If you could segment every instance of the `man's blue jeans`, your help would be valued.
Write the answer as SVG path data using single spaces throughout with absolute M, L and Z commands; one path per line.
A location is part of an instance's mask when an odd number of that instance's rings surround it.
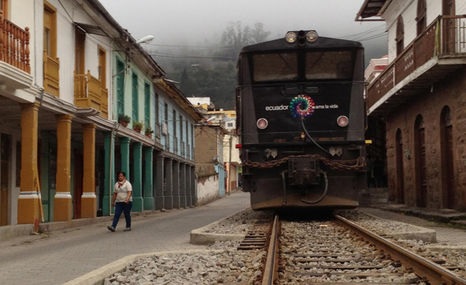
M 113 229 L 114 227 L 115 229 L 117 225 L 122 212 L 124 213 L 126 224 L 126 228 L 131 228 L 131 214 L 130 216 L 132 206 L 132 202 L 124 203 L 126 202 L 116 202 L 115 205 L 115 212 L 112 224 Z

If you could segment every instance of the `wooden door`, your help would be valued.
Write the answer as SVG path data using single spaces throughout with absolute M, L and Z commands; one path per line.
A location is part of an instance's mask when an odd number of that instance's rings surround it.
M 444 37 L 443 44 L 443 53 L 450 54 L 455 53 L 455 19 L 448 19 L 448 16 L 453 16 L 456 14 L 455 9 L 455 0 L 443 0 L 442 5 L 442 13 L 444 17 L 443 24 L 443 33 Z
M 403 203 L 405 202 L 404 193 L 404 173 L 403 152 L 403 146 L 402 139 L 401 130 L 398 130 L 396 134 L 396 202 L 399 203 Z
M 441 121 L 441 140 L 442 172 L 442 208 L 455 208 L 455 191 L 453 157 L 453 143 L 452 126 L 450 116 L 450 110 L 447 106 L 442 112 Z
M 425 135 L 425 131 L 422 117 L 418 117 L 416 120 L 415 129 L 415 146 L 414 144 L 415 152 L 415 160 L 416 182 L 416 206 L 421 207 L 426 207 L 427 203 L 427 193 L 426 160 L 426 152 Z
M 78 27 L 76 27 L 75 32 L 75 73 L 78 74 L 84 74 L 85 72 L 85 41 L 86 35 L 84 31 L 83 31 Z

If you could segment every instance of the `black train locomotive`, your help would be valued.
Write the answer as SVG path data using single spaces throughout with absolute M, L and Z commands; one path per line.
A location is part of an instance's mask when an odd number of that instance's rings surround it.
M 365 116 L 363 92 L 364 88 L 364 78 L 363 46 L 358 42 L 331 38 L 319 37 L 315 30 L 288 32 L 284 38 L 251 45 L 243 48 L 238 58 L 238 84 L 236 97 L 237 127 L 240 137 L 240 153 L 242 164 L 241 182 L 243 191 L 250 192 L 252 209 L 275 209 L 291 207 L 316 208 L 350 208 L 357 207 L 360 190 L 366 186 L 365 161 Z

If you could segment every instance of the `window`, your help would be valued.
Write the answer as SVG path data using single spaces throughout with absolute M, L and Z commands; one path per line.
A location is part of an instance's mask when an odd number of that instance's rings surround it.
M 159 114 L 159 110 L 160 106 L 159 108 L 160 100 L 159 95 L 157 92 L 155 95 L 155 118 L 156 124 L 159 124 L 160 122 Z
M 50 57 L 55 58 L 57 53 L 56 50 L 56 9 L 47 2 L 45 2 L 44 7 L 44 31 L 43 48 L 45 53 Z
M 306 54 L 306 79 L 351 79 L 353 71 L 353 57 L 351 51 L 330 51 L 325 52 L 310 52 Z
M 253 56 L 253 64 L 254 66 L 253 71 L 254 81 L 258 82 L 269 81 L 292 80 L 297 79 L 298 75 L 298 68 L 297 66 L 298 62 L 297 58 L 297 54 L 293 53 L 276 53 L 272 54 L 257 54 Z
M 183 134 L 184 128 L 183 130 L 184 125 L 183 123 L 183 119 L 182 115 L 179 116 L 179 120 L 180 136 L 180 141 L 182 142 L 184 141 Z
M 404 27 L 403 18 L 400 16 L 399 16 L 397 21 L 396 36 L 395 40 L 396 42 L 396 52 L 397 56 L 401 54 L 404 48 Z
M 151 98 L 150 89 L 150 85 L 147 83 L 145 83 L 144 86 L 144 97 L 145 95 L 144 102 L 145 100 L 144 107 L 144 122 L 146 127 L 150 127 L 150 96 Z
M 125 103 L 124 98 L 124 89 L 125 69 L 125 65 L 122 61 L 118 60 L 117 59 L 116 68 L 116 83 L 117 103 L 117 111 L 118 115 L 126 114 L 124 112 L 124 107 Z
M 98 77 L 102 87 L 105 88 L 106 88 L 106 50 L 99 46 L 98 49 Z
M 75 73 L 78 74 L 84 74 L 85 72 L 85 43 L 86 35 L 84 31 L 77 26 L 75 28 Z
M 417 15 L 416 19 L 417 25 L 417 35 L 419 35 L 425 30 L 426 26 L 426 1 L 424 0 L 418 0 L 417 11 Z
M 138 88 L 138 76 L 133 71 L 132 78 L 132 113 L 133 123 L 140 120 L 139 117 L 139 100 L 138 95 L 139 97 Z

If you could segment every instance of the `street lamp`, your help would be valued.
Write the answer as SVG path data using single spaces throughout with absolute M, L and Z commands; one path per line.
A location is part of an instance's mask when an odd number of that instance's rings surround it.
M 143 37 L 136 41 L 137 44 L 141 44 L 150 42 L 151 41 L 155 38 L 153 35 L 147 35 Z

